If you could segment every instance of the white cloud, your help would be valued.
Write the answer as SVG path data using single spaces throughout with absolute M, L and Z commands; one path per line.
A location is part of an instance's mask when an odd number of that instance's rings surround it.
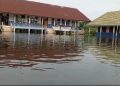
M 66 6 L 70 7 L 77 8 L 87 16 L 91 19 L 93 20 L 94 19 L 105 13 L 105 12 L 112 11 L 120 10 L 120 0 L 32 0 L 30 1 L 35 1 L 45 3 L 53 4 L 57 5 Z

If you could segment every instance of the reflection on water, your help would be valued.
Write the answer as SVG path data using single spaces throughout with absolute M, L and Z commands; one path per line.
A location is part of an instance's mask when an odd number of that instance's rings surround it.
M 0 80 L 0 84 L 5 85 L 58 85 L 109 85 L 120 85 L 120 60 L 119 55 L 120 57 L 120 52 L 119 39 L 116 41 L 112 39 L 106 38 L 100 40 L 93 36 L 74 35 L 70 36 L 66 35 L 55 35 L 51 34 L 43 35 L 38 34 L 16 33 L 17 34 L 10 33 L 4 33 L 0 34 L 0 74 L 1 76 Z
M 95 52 L 97 56 L 95 56 L 103 61 L 100 62 L 106 63 L 110 62 L 113 66 L 118 67 L 120 68 L 120 57 L 119 59 L 120 55 L 120 43 L 119 45 L 120 39 L 112 39 L 108 38 L 104 38 L 100 40 L 102 41 L 99 43 L 98 44 L 99 48 L 99 52 L 98 53 L 98 49 L 93 49 L 96 50 Z M 98 38 L 97 43 L 99 40 Z
M 83 41 L 83 37 L 65 36 L 66 35 L 61 36 L 57 35 L 56 36 L 52 34 L 53 35 L 45 35 L 43 36 L 39 34 L 24 34 L 16 33 L 18 34 L 3 33 L 1 36 L 0 54 L 0 66 L 9 67 L 17 67 L 21 66 L 26 67 L 31 67 L 40 63 L 40 62 L 49 63 L 60 63 L 58 64 L 68 63 L 74 61 L 79 61 L 81 60 L 82 56 L 80 52 L 84 51 L 83 50 L 78 48 L 81 47 L 82 49 L 83 44 L 84 43 L 79 44 L 79 41 Z M 76 58 L 74 57 L 80 56 L 81 58 Z

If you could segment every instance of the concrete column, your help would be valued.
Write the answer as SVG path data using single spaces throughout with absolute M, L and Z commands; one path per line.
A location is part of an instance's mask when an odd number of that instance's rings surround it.
M 110 32 L 110 28 L 108 26 L 106 29 L 107 34 L 108 33 Z
M 28 23 L 28 18 L 27 20 L 28 16 L 26 14 L 25 17 L 25 22 Z
M 30 28 L 31 20 L 29 15 L 29 28 L 28 33 L 30 33 Z
M 15 26 L 16 20 L 16 16 L 14 14 L 14 34 L 15 32 Z
M 14 29 L 13 32 L 14 32 L 13 37 L 14 35 L 13 40 L 13 49 L 15 46 L 15 42 L 16 38 L 15 34 L 16 36 L 15 31 L 15 26 L 16 20 L 16 16 L 14 14 L 14 18 L 12 19 L 14 19 L 14 23 L 13 28 Z
M 38 22 L 41 26 L 41 17 L 38 18 Z
M 70 20 L 69 26 L 72 26 L 72 20 Z
M 60 19 L 60 25 L 62 25 L 62 19 Z
M 43 17 L 40 19 L 42 19 L 42 23 L 41 21 L 42 27 L 44 22 L 43 20 Z
M 115 25 L 113 28 L 113 39 L 115 35 Z
M 119 35 L 120 33 L 120 26 L 119 28 Z
M 13 38 L 13 49 L 15 46 L 16 36 L 14 35 L 16 35 L 14 31 Z
M 77 27 L 77 24 L 75 20 L 75 27 Z
M 99 42 L 99 47 L 101 45 L 101 41 L 102 35 L 102 26 L 100 27 L 100 31 Z
M 30 41 L 30 28 L 28 34 L 28 40 L 27 42 L 29 45 Z
M 116 39 L 117 39 L 118 33 L 119 26 L 117 25 L 116 35 Z
M 44 28 L 44 24 L 43 26 L 44 22 L 44 18 L 42 17 L 41 19 L 42 23 L 41 21 L 42 27 L 41 32 L 41 36 L 43 39 Z
M 112 42 L 112 49 L 114 45 L 115 35 L 115 26 L 113 27 L 113 31 Z
M 119 26 L 117 25 L 116 35 L 115 40 L 115 53 L 117 53 L 117 41 L 118 37 L 116 36 L 118 36 L 118 32 Z
M 54 19 L 54 27 L 56 23 L 56 19 Z
M 65 19 L 65 27 L 67 23 Z
M 29 45 L 30 41 L 30 26 L 31 22 L 30 15 L 28 21 L 29 25 L 28 34 L 28 41 L 27 41 Z
M 29 20 L 28 22 L 30 25 L 31 21 L 30 17 L 29 15 Z

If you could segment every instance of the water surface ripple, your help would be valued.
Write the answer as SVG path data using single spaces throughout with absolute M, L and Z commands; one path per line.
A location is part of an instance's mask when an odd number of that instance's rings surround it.
M 0 80 L 0 84 L 3 85 L 120 85 L 120 54 L 120 49 L 119 42 L 113 44 L 112 40 L 108 40 L 108 38 L 100 40 L 102 41 L 100 42 L 95 36 L 73 35 L 70 36 L 66 35 L 55 35 L 51 34 L 47 35 L 34 34 L 20 33 L 12 34 L 14 33 L 3 33 L 1 34 L 0 35 L 0 76 L 1 74 Z

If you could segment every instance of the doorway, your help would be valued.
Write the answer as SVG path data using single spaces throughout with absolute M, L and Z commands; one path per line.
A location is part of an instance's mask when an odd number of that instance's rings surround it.
M 9 14 L 0 14 L 0 24 L 4 23 L 2 24 L 4 25 L 9 25 Z
M 43 25 L 46 29 L 48 26 L 48 18 L 44 18 L 43 21 Z

